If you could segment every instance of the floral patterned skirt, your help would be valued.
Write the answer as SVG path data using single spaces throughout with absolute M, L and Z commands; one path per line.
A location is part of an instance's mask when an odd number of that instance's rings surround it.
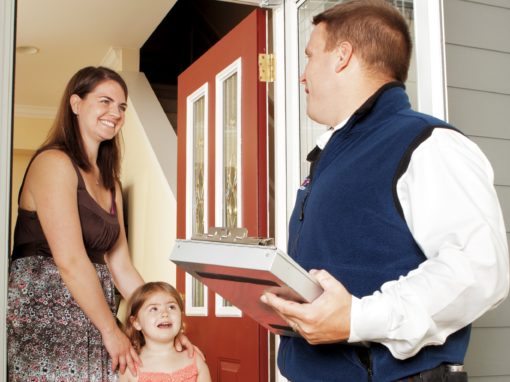
M 103 344 L 101 335 L 74 300 L 64 283 L 52 258 L 36 256 L 17 259 L 12 263 L 9 276 L 7 325 L 8 345 L 8 371 L 9 381 L 51 382 L 56 381 L 76 382 L 81 381 L 101 382 L 115 380 L 111 367 L 111 361 Z M 114 289 L 112 278 L 106 265 L 94 264 L 107 301 L 111 308 L 113 315 L 115 310 Z

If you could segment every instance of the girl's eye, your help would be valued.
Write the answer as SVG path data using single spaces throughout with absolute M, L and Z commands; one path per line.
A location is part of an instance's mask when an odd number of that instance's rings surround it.
M 127 108 L 126 106 L 120 106 L 119 109 L 121 112 L 125 112 Z
M 107 99 L 101 99 L 100 102 L 105 104 L 109 104 L 110 101 Z
M 149 311 L 150 312 L 152 312 L 157 311 L 157 307 L 154 307 L 154 306 L 150 308 Z
M 169 309 L 172 310 L 176 310 L 177 309 L 177 305 L 171 304 L 173 305 L 169 305 Z

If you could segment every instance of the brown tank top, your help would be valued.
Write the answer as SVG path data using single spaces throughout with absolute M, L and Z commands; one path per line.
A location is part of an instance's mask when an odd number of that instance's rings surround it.
M 78 178 L 77 197 L 79 214 L 84 245 L 91 262 L 99 264 L 105 264 L 104 255 L 116 242 L 120 232 L 115 199 L 115 188 L 111 189 L 112 201 L 111 209 L 108 213 L 93 199 L 86 189 L 84 181 L 77 165 L 73 163 Z M 29 211 L 19 207 L 17 220 L 15 226 L 13 251 L 11 261 L 28 256 L 39 256 L 52 257 L 48 243 L 45 237 L 36 211 Z M 32 162 L 37 153 L 30 162 L 25 173 L 25 177 Z M 20 190 L 20 196 L 25 182 L 24 177 Z

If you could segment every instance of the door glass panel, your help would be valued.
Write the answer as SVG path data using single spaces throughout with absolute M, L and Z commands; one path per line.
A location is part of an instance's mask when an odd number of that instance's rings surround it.
M 237 111 L 237 73 L 234 73 L 223 82 L 223 119 L 224 175 L 224 218 L 225 226 L 229 228 L 237 227 L 238 222 L 237 215 L 237 163 L 238 159 L 237 144 L 238 140 Z
M 194 168 L 193 181 L 194 185 L 193 190 L 193 226 L 192 228 L 193 234 L 201 233 L 205 233 L 204 224 L 204 148 L 205 100 L 204 95 L 194 102 L 193 107 L 193 140 L 194 144 L 193 157 L 193 170 Z
M 205 233 L 207 222 L 207 204 L 206 200 L 207 192 L 207 114 L 206 110 L 207 100 L 207 87 L 205 86 L 188 98 L 188 110 L 191 110 L 191 120 L 188 120 L 188 125 L 190 136 L 188 149 L 190 153 L 188 165 L 192 170 L 189 175 L 191 178 L 190 184 L 191 192 L 191 216 L 187 216 L 191 223 L 191 235 Z M 191 315 L 207 315 L 207 287 L 199 281 L 186 273 L 186 297 L 186 314 Z
M 240 119 L 240 75 L 241 61 L 237 60 L 218 75 L 217 80 L 218 92 L 216 96 L 219 101 L 218 105 L 221 118 L 218 125 L 221 129 L 221 141 L 215 150 L 222 150 L 222 156 L 218 159 L 217 168 L 221 166 L 218 173 L 219 179 L 222 183 L 220 202 L 222 206 L 220 224 L 228 228 L 241 227 L 240 204 L 241 200 L 240 195 L 240 161 L 241 154 L 240 149 L 241 130 Z M 241 316 L 241 312 L 227 300 L 217 294 L 215 306 L 217 316 Z
M 237 150 L 237 73 L 234 73 L 223 82 L 223 102 L 224 108 L 223 112 L 224 134 L 224 218 L 226 228 L 237 227 L 237 159 L 238 155 Z M 222 307 L 234 306 L 228 301 L 222 298 L 220 303 Z
M 298 7 L 298 39 L 299 61 L 299 74 L 303 73 L 306 63 L 306 59 L 304 51 L 313 27 L 312 20 L 315 15 L 337 4 L 342 2 L 342 0 L 306 0 Z M 301 179 L 303 179 L 308 175 L 309 169 L 309 164 L 306 160 L 307 153 L 312 150 L 316 144 L 316 139 L 328 128 L 311 120 L 306 113 L 306 95 L 302 86 L 300 86 L 299 102 L 300 116 L 300 171 Z M 412 107 L 416 109 L 417 105 L 416 67 L 415 50 L 413 48 L 408 78 L 405 84 L 407 93 L 408 93 Z M 399 9 L 404 16 L 408 23 L 414 47 L 415 43 L 413 15 L 413 0 L 386 0 Z

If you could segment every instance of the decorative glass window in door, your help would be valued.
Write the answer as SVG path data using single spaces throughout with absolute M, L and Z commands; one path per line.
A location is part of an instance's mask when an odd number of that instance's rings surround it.
M 216 186 L 215 190 L 216 200 L 216 226 L 231 228 L 242 227 L 241 193 L 242 189 L 241 174 L 241 104 L 240 100 L 241 94 L 241 59 L 238 59 L 226 68 L 216 76 L 216 143 L 215 147 L 216 153 Z M 233 316 L 238 317 L 242 315 L 241 311 L 219 295 L 216 295 L 216 316 Z
M 304 0 L 298 6 L 298 41 L 299 63 L 299 73 L 302 74 L 306 65 L 306 59 L 304 51 L 313 27 L 312 20 L 314 16 L 335 5 L 342 2 L 342 0 Z M 329 127 L 320 125 L 309 118 L 306 113 L 306 95 L 301 85 L 299 97 L 300 121 L 300 179 L 304 179 L 307 175 L 309 171 L 309 164 L 306 160 L 307 153 L 315 147 L 317 138 Z M 415 46 L 414 25 L 414 9 L 413 0 L 385 0 L 398 8 L 407 20 L 413 41 L 413 47 Z M 415 109 L 417 105 L 417 86 L 416 61 L 415 48 L 413 51 L 408 78 L 405 84 L 412 105 Z
M 187 218 L 187 239 L 194 234 L 206 233 L 208 221 L 208 205 L 207 201 L 208 189 L 207 157 L 208 137 L 208 115 L 207 111 L 208 99 L 208 85 L 205 84 L 187 98 L 187 110 L 193 111 L 187 115 L 187 133 L 189 137 L 187 141 L 187 172 L 186 176 L 187 202 L 186 210 Z M 186 273 L 186 305 L 185 309 L 187 315 L 202 316 L 208 316 L 208 291 L 206 286 L 190 275 Z

